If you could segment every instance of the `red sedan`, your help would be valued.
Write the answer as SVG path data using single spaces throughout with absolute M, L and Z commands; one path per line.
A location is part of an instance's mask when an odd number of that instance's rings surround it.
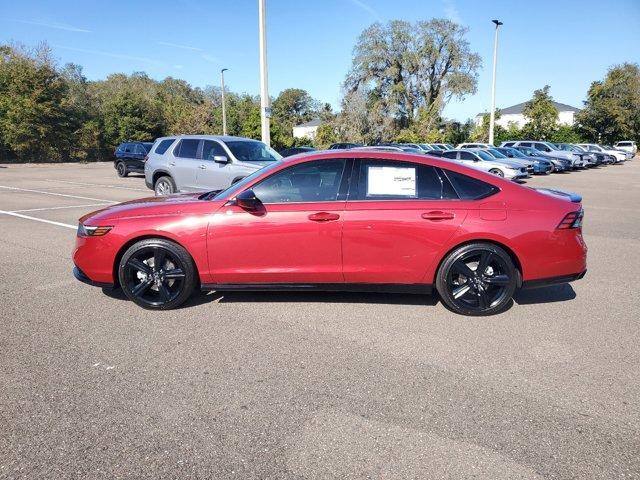
M 496 176 L 446 160 L 394 152 L 351 150 L 293 156 L 264 168 L 223 191 L 142 199 L 113 206 L 81 217 L 74 257 L 76 278 L 101 287 L 121 287 L 129 298 L 144 308 L 167 309 L 179 306 L 198 288 L 205 290 L 271 290 L 300 289 L 430 293 L 435 286 L 443 302 L 453 311 L 468 315 L 486 315 L 504 310 L 517 288 L 572 281 L 583 277 L 586 271 L 586 249 L 581 230 L 582 215 L 581 198 L 561 191 L 527 188 Z

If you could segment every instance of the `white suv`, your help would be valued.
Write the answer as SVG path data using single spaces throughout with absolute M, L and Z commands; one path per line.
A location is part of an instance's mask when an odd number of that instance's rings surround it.
M 154 190 L 156 195 L 166 195 L 178 192 L 193 192 L 221 190 L 267 165 L 282 158 L 276 151 L 259 141 L 240 137 L 200 135 L 182 135 L 173 137 L 163 137 L 156 140 L 145 163 L 144 174 L 147 187 Z
M 627 151 L 634 155 L 637 153 L 638 148 L 635 141 L 620 141 L 614 144 L 614 148 Z
M 582 143 L 584 144 L 576 144 L 580 147 L 590 152 L 597 152 L 614 156 L 617 163 L 622 162 L 631 157 L 627 156 L 627 152 L 617 150 L 609 146 L 604 145 L 592 144 Z

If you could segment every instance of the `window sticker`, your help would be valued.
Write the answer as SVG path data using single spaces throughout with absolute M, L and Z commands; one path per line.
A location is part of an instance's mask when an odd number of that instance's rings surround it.
M 397 196 L 416 197 L 416 169 L 411 167 L 368 166 L 368 171 L 367 196 L 385 195 L 390 196 Z

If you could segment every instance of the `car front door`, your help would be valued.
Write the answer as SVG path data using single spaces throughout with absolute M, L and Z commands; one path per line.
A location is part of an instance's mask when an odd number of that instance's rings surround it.
M 186 138 L 179 141 L 168 160 L 168 166 L 169 172 L 174 180 L 178 191 L 197 191 L 197 183 L 196 181 L 198 169 L 201 162 L 198 158 L 198 154 L 201 142 L 200 139 L 190 139 Z
M 210 271 L 210 281 L 215 284 L 300 284 L 343 283 L 341 241 L 347 182 L 353 161 L 340 159 L 324 159 L 297 164 L 278 171 L 250 188 L 263 205 L 258 211 L 248 211 L 230 202 L 219 210 L 212 218 L 208 232 L 208 251 Z
M 467 202 L 459 200 L 451 184 L 441 169 L 419 163 L 364 159 L 357 162 L 354 179 L 345 210 L 343 232 L 343 268 L 346 283 L 410 284 L 431 284 L 432 278 L 425 278 L 425 274 L 438 258 L 444 246 L 463 222 L 467 214 Z
M 201 162 L 199 162 L 196 178 L 197 188 L 204 191 L 211 190 L 225 189 L 230 186 L 233 180 L 233 170 L 231 160 L 221 144 L 213 140 L 204 140 L 201 155 Z

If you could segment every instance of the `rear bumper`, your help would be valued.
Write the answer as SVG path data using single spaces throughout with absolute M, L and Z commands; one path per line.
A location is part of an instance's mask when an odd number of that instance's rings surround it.
M 573 274 L 545 278 L 532 280 L 524 281 L 521 288 L 525 289 L 545 287 L 545 286 L 558 284 L 567 283 L 581 279 L 585 276 L 587 271 L 586 269 L 581 272 Z
M 73 270 L 73 274 L 76 279 L 83 283 L 93 286 L 102 288 L 113 289 L 114 285 L 113 283 L 99 282 L 93 281 L 76 266 L 74 266 Z

